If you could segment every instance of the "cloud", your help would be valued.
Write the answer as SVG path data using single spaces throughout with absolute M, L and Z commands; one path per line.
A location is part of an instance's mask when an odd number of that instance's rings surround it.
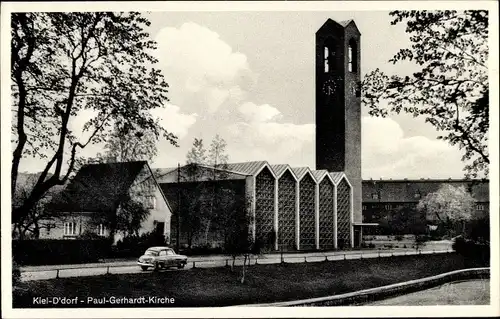
M 156 37 L 158 44 L 157 56 L 170 84 L 172 99 L 176 104 L 185 105 L 185 102 L 190 102 L 188 107 L 199 107 L 198 111 L 205 107 L 208 112 L 214 112 L 230 98 L 239 98 L 241 94 L 234 94 L 254 81 L 255 76 L 249 67 L 246 55 L 238 52 L 234 52 L 230 45 L 223 41 L 216 32 L 192 22 L 182 24 L 179 28 L 168 27 L 161 29 Z
M 420 136 L 405 137 L 401 127 L 394 119 L 386 118 L 362 117 L 362 162 L 363 178 L 446 178 L 451 177 L 460 178 L 463 165 L 460 151 L 443 141 Z
M 362 164 L 363 178 L 446 178 L 451 177 L 460 178 L 463 165 L 460 159 L 461 155 L 459 150 L 442 141 L 422 136 L 405 136 L 402 128 L 395 120 L 388 118 L 363 117 L 362 122 Z M 232 161 L 267 160 L 272 163 L 287 163 L 293 166 L 300 166 L 307 165 L 314 169 L 314 154 L 315 124 L 305 124 L 281 123 L 276 120 L 282 115 L 277 109 L 267 104 L 259 105 L 252 103 L 246 103 L 237 108 L 247 120 L 231 124 L 227 128 L 227 134 L 231 137 L 229 145 Z
M 179 139 L 181 139 L 187 135 L 189 128 L 193 126 L 196 122 L 198 116 L 196 113 L 188 114 L 184 114 L 180 112 L 180 107 L 169 103 L 168 102 L 164 108 L 159 108 L 151 110 L 151 113 L 154 117 L 159 119 L 161 125 L 168 131 L 178 136 Z
M 314 138 L 314 124 L 305 124 L 281 123 L 277 121 L 281 116 L 281 112 L 276 108 L 267 104 L 258 105 L 251 102 L 245 102 L 238 109 L 244 120 L 231 124 L 227 128 L 227 134 L 229 137 L 229 146 L 232 150 L 232 158 L 238 161 L 243 160 L 268 160 L 272 163 L 285 163 L 294 164 L 290 160 L 299 154 L 306 145 L 312 145 Z
M 247 102 L 243 104 L 237 109 L 241 112 L 239 113 L 243 114 L 249 122 L 266 122 L 273 119 L 277 117 L 281 114 L 279 110 L 274 107 L 270 106 L 269 104 L 257 105 L 251 102 Z

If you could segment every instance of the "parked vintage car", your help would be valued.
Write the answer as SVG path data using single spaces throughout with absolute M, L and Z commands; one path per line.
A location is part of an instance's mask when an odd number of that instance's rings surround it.
M 184 267 L 187 263 L 187 256 L 176 254 L 172 248 L 163 246 L 158 246 L 154 247 L 150 247 L 145 251 L 144 255 L 140 256 L 137 263 L 143 269 L 141 270 L 146 270 L 151 267 L 156 270 L 163 268 L 176 267 L 180 269 Z

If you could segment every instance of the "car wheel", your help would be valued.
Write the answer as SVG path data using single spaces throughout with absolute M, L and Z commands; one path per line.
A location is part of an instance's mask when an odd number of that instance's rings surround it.
M 157 261 L 154 265 L 154 270 L 157 271 L 160 269 L 160 265 Z
M 145 271 L 149 268 L 146 266 L 141 266 L 142 270 Z

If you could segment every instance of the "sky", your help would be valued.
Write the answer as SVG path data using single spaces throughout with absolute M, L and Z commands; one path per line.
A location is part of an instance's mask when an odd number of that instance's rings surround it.
M 227 141 L 227 151 L 230 162 L 265 160 L 272 164 L 286 164 L 315 168 L 314 118 L 315 114 L 314 84 L 315 33 L 328 18 L 339 21 L 353 19 L 361 33 L 361 75 L 377 68 L 390 74 L 407 74 L 416 68 L 412 64 L 394 65 L 388 61 L 400 48 L 408 46 L 409 41 L 403 25 L 391 26 L 388 11 L 340 12 L 329 11 L 305 12 L 298 11 L 277 12 L 162 12 L 144 13 L 152 23 L 148 33 L 158 44 L 156 55 L 159 61 L 156 67 L 162 70 L 170 87 L 169 100 L 164 109 L 154 111 L 164 127 L 179 137 L 179 147 L 174 147 L 167 141 L 158 141 L 158 154 L 151 164 L 152 167 L 173 167 L 183 163 L 195 137 L 202 138 L 207 148 L 216 133 Z M 461 151 L 436 138 L 437 132 L 421 119 L 403 115 L 381 118 L 369 117 L 367 108 L 362 105 L 362 178 L 463 178 Z M 21 171 L 35 171 L 44 167 L 41 162 L 28 159 L 22 163 Z M 90 156 L 102 150 L 100 144 L 84 150 L 84 156 Z M 82 113 L 73 122 L 73 127 L 80 126 L 91 113 Z

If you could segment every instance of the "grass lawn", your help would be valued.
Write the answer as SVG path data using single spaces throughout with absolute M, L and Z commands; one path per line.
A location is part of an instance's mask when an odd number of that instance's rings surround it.
M 98 298 L 109 297 L 149 298 L 151 296 L 174 298 L 176 303 L 170 304 L 120 305 L 99 305 L 77 304 L 76 307 L 150 307 L 154 306 L 167 307 L 225 306 L 242 304 L 275 302 L 310 298 L 351 292 L 430 276 L 459 269 L 485 266 L 468 261 L 458 254 L 448 254 L 405 256 L 386 258 L 278 265 L 259 265 L 250 267 L 246 282 L 242 285 L 238 280 L 241 273 L 241 267 L 235 268 L 234 272 L 227 268 L 194 269 L 183 271 L 168 271 L 156 273 L 149 272 L 136 274 L 107 275 L 90 277 L 68 278 L 23 282 L 13 293 L 13 308 L 32 307 L 55 307 L 51 304 L 47 305 L 33 304 L 33 297 L 78 297 L 80 302 L 90 297 Z M 59 303 L 56 307 L 69 307 Z

